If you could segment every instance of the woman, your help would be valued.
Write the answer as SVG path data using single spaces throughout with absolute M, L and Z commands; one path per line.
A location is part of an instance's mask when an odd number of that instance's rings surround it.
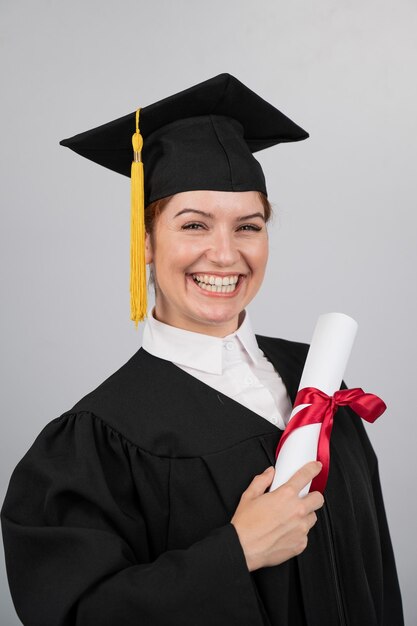
M 347 408 L 339 409 L 332 436 L 332 462 L 325 495 L 313 491 L 301 500 L 297 494 L 320 472 L 320 463 L 308 463 L 277 491 L 267 492 L 273 477 L 274 454 L 295 397 L 308 347 L 303 344 L 253 335 L 246 308 L 262 284 L 268 253 L 267 223 L 270 211 L 262 169 L 251 153 L 280 142 L 306 138 L 306 132 L 231 76 L 223 74 L 144 109 L 141 113 L 145 175 L 145 260 L 152 268 L 156 291 L 155 308 L 147 318 L 142 347 L 129 361 L 70 410 L 48 423 L 15 469 L 2 510 L 2 526 L 9 580 L 16 609 L 23 624 L 49 626 L 174 625 L 374 625 L 403 623 L 400 593 L 379 483 L 377 461 L 360 419 Z M 121 173 L 129 174 L 132 115 L 62 142 L 81 154 Z

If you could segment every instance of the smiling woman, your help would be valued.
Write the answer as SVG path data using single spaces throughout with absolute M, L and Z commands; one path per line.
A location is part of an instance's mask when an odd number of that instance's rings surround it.
M 142 109 L 139 134 L 139 111 L 61 142 L 82 155 L 132 178 L 132 282 L 135 306 L 139 292 L 137 280 L 146 277 L 145 262 L 151 266 L 155 281 L 155 307 L 145 319 L 142 347 L 109 378 L 57 418 L 47 424 L 13 472 L 1 514 L 8 577 L 16 611 L 25 626 L 180 626 L 347 626 L 403 625 L 400 591 L 380 487 L 377 461 L 359 416 L 342 406 L 332 432 L 332 463 L 324 496 L 315 490 L 301 499 L 299 493 L 321 471 L 321 463 L 307 463 L 286 483 L 270 493 L 276 449 L 291 412 L 309 346 L 254 334 L 246 308 L 262 284 L 268 256 L 267 223 L 271 214 L 263 171 L 253 152 L 281 143 L 305 139 L 309 134 L 231 75 L 225 73 Z M 146 305 L 142 300 L 131 316 L 137 324 Z
M 229 192 L 199 190 L 175 194 L 164 206 L 146 239 L 146 263 L 152 263 L 156 294 L 154 317 L 160 321 L 178 328 L 223 337 L 237 330 L 239 315 L 256 294 L 262 282 L 268 256 L 268 239 L 263 205 L 257 191 Z

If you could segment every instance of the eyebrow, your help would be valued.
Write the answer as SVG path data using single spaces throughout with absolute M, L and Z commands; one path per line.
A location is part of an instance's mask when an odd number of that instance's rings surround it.
M 213 219 L 213 214 L 201 210 L 190 208 L 185 208 L 179 212 L 174 216 L 175 218 L 181 215 L 188 213 L 195 213 L 203 216 L 207 218 Z M 258 217 L 265 221 L 264 215 L 260 212 L 255 212 L 255 213 L 237 218 L 239 222 Z

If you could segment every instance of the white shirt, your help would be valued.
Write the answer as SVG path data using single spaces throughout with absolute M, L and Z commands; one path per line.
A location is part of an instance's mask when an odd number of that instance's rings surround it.
M 158 321 L 150 314 L 146 320 L 143 336 L 143 348 L 154 356 L 170 361 L 191 375 L 213 388 L 243 405 L 283 430 L 291 414 L 291 403 L 282 379 L 260 349 L 250 324 L 248 313 L 245 311 L 245 317 L 237 331 L 223 338 L 214 337 L 177 328 Z

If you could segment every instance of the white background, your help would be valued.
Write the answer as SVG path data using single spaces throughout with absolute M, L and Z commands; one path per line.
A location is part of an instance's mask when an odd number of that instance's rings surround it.
M 129 181 L 58 146 L 59 140 L 114 119 L 224 71 L 231 73 L 311 133 L 306 142 L 274 147 L 257 154 L 265 173 L 276 216 L 270 232 L 271 250 L 269 269 L 262 291 L 250 308 L 256 332 L 308 342 L 320 312 L 343 311 L 359 321 L 359 331 L 346 376 L 347 383 L 381 395 L 389 408 L 377 423 L 366 427 L 377 452 L 408 625 L 417 624 L 416 576 L 416 456 L 415 377 L 417 138 L 417 5 L 414 0 L 245 0 L 105 1 L 0 0 L 1 133 L 0 137 L 1 197 L 1 370 L 0 496 L 2 501 L 12 470 L 42 428 L 124 363 L 139 348 L 141 335 L 129 319 L 129 243 L 130 211 Z M 9 594 L 4 564 L 0 562 L 0 622 L 6 626 L 19 624 Z

